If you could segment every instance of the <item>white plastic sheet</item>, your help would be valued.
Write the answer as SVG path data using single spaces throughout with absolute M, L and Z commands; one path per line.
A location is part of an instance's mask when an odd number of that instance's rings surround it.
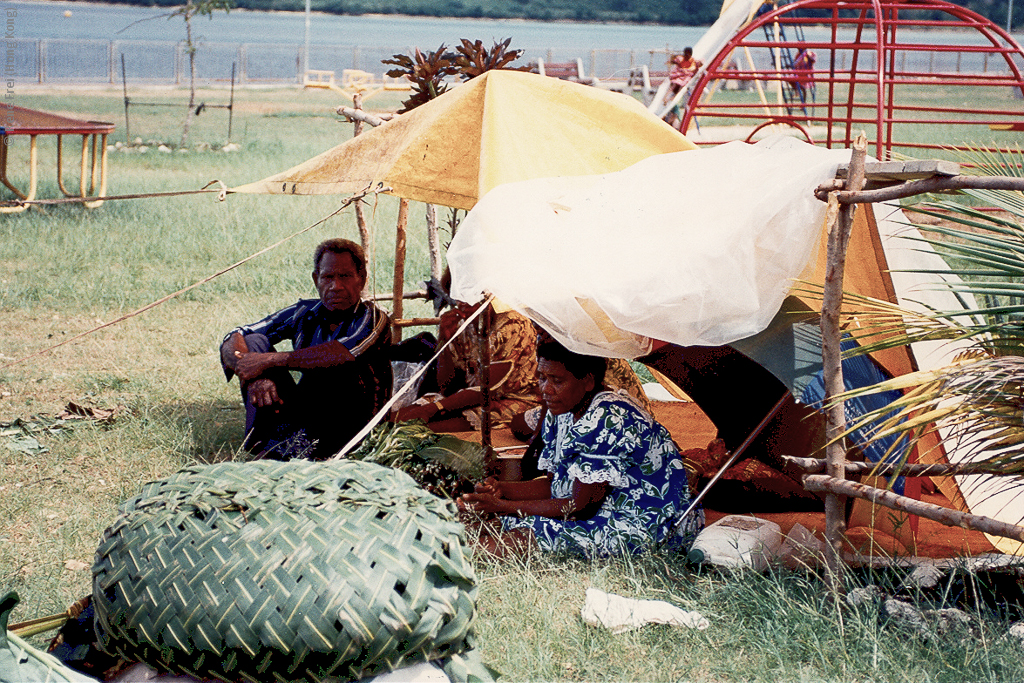
M 826 206 L 812 195 L 819 183 L 834 177 L 838 164 L 849 160 L 849 150 L 826 150 L 786 137 L 776 137 L 754 145 L 737 142 L 714 148 L 653 156 L 615 174 L 533 180 L 499 186 L 483 197 L 463 222 L 448 251 L 455 298 L 473 302 L 487 292 L 537 322 L 569 348 L 582 353 L 614 357 L 636 357 L 649 351 L 652 338 L 682 345 L 722 345 L 754 334 L 767 327 L 793 283 L 815 255 Z

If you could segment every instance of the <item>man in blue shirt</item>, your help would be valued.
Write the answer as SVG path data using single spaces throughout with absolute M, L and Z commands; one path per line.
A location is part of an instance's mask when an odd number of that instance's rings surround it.
M 360 300 L 366 280 L 366 262 L 362 248 L 348 239 L 329 239 L 316 247 L 312 277 L 320 300 L 304 299 L 255 323 L 231 330 L 221 344 L 221 361 L 228 380 L 237 373 L 246 407 L 246 448 L 265 457 L 284 459 L 297 456 L 320 460 L 336 453 L 385 404 L 391 389 L 390 320 L 387 314 L 372 303 Z M 291 340 L 292 351 L 277 351 L 274 347 L 284 340 Z M 297 384 L 292 378 L 290 370 L 302 373 Z

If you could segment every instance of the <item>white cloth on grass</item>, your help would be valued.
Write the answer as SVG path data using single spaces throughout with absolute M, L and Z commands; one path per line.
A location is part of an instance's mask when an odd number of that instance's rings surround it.
M 607 628 L 616 634 L 639 628 L 647 624 L 667 624 L 672 626 L 694 628 L 702 631 L 710 626 L 710 622 L 698 612 L 683 610 L 667 602 L 658 600 L 640 600 L 627 598 L 592 588 L 587 588 L 585 602 L 580 614 L 586 623 L 592 626 Z

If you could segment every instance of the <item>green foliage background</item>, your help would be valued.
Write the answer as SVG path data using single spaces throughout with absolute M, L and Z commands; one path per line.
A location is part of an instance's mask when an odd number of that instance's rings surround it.
M 696 26 L 712 24 L 718 16 L 721 6 L 720 0 L 682 0 L 675 2 L 662 2 L 658 0 L 590 0 L 586 3 L 575 0 L 311 0 L 311 10 L 336 14 L 398 14 L 420 16 L 485 18 L 517 18 L 541 20 L 561 20 L 671 24 Z M 1005 26 L 1009 0 L 964 0 L 957 3 L 990 19 L 1000 26 Z M 304 0 L 235 0 L 236 6 L 253 10 L 304 11 Z M 178 6 L 182 0 L 119 0 L 124 3 L 152 6 Z M 1024 12 L 1018 12 L 1014 19 L 1014 28 L 1019 29 L 1024 23 Z M 921 18 L 939 18 L 942 13 L 921 11 Z

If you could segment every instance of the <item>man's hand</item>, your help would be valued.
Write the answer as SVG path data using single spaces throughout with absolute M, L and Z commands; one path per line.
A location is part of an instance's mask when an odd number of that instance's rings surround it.
M 267 353 L 243 353 L 235 350 L 235 365 L 234 369 L 241 381 L 251 381 L 257 379 L 267 370 L 274 366 L 270 361 L 275 354 Z
M 284 404 L 278 393 L 276 385 L 273 380 L 264 378 L 252 381 L 247 388 L 248 399 L 251 404 L 257 407 L 267 407 L 277 404 Z

